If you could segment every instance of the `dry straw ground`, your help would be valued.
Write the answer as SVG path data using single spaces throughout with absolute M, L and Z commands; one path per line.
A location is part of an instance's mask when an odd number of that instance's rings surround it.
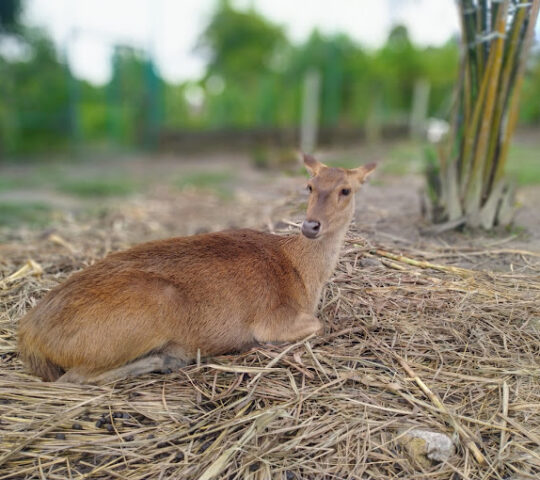
M 0 255 L 0 478 L 78 479 L 87 478 L 166 479 L 218 478 L 261 479 L 427 478 L 436 479 L 539 479 L 540 471 L 540 255 L 497 247 L 486 250 L 442 247 L 421 250 L 389 243 L 374 243 L 352 228 L 337 270 L 325 291 L 319 314 L 326 324 L 325 335 L 287 346 L 263 347 L 247 353 L 216 358 L 165 375 L 155 374 L 102 387 L 45 384 L 25 373 L 15 351 L 18 318 L 47 290 L 92 260 L 143 237 L 152 221 L 157 229 L 167 222 L 154 211 L 132 209 L 85 224 L 62 221 L 54 232 L 38 234 L 22 230 L 10 233 Z M 414 427 L 448 434 L 456 443 L 456 452 L 448 461 L 427 466 L 404 451 L 398 439 Z M 493 258 L 509 267 L 502 273 L 462 268 L 458 265 L 481 265 Z M 239 217 L 251 210 L 248 205 L 234 208 Z M 210 202 L 209 212 L 219 208 Z

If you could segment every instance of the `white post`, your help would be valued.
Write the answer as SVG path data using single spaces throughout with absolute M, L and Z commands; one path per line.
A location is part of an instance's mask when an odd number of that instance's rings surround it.
M 418 79 L 415 83 L 414 88 L 412 106 L 410 118 L 410 134 L 413 139 L 420 139 L 425 133 L 426 123 L 429 104 L 430 84 L 426 79 Z
M 304 91 L 302 109 L 301 129 L 300 136 L 300 145 L 303 152 L 312 153 L 316 147 L 317 141 L 319 109 L 320 74 L 317 70 L 309 70 L 305 76 L 304 83 Z

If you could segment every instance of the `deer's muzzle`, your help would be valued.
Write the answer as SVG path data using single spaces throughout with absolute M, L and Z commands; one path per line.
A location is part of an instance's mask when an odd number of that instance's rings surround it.
M 302 225 L 302 234 L 308 238 L 312 239 L 316 238 L 319 234 L 321 229 L 321 225 L 320 222 L 311 220 L 305 220 Z

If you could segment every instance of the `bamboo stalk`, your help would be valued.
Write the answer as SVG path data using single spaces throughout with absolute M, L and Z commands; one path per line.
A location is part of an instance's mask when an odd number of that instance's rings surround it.
M 465 72 L 463 96 L 464 116 L 464 124 L 466 129 L 471 123 L 471 114 L 474 118 L 473 110 L 477 96 L 478 85 L 475 64 L 476 54 L 474 47 L 476 34 L 475 27 L 475 7 L 472 0 L 461 0 L 458 4 L 460 14 L 462 34 L 462 39 L 463 63 Z M 460 171 L 464 172 L 466 169 L 467 150 L 471 148 L 467 140 L 473 137 L 464 134 L 465 141 L 461 147 L 460 154 Z
M 466 57 L 464 53 L 461 53 L 460 58 L 460 71 L 458 77 L 458 81 L 457 88 L 453 91 L 450 130 L 448 136 L 445 142 L 445 156 L 448 160 L 448 163 L 456 163 L 457 158 L 454 151 L 455 138 L 458 136 L 459 126 L 463 121 L 460 117 L 461 98 L 462 94 L 466 88 L 465 82 L 467 81 L 466 68 Z M 465 107 L 465 120 L 466 122 L 468 112 Z
M 441 187 L 441 203 L 447 206 L 448 221 L 452 221 L 463 216 L 459 195 L 459 170 L 460 166 L 458 162 L 460 157 L 455 151 L 455 139 L 460 137 L 459 133 L 463 121 L 460 117 L 461 103 L 462 93 L 469 90 L 468 79 L 466 68 L 467 62 L 466 55 L 462 52 L 460 60 L 460 70 L 457 87 L 454 91 L 452 102 L 452 109 L 449 135 L 444 144 L 441 148 L 440 159 L 441 166 L 439 175 Z M 465 106 L 465 123 L 469 114 L 470 106 L 467 102 Z M 463 97 L 468 98 L 468 92 Z M 460 144 L 458 150 L 462 149 Z
M 471 80 L 469 72 L 470 68 L 471 68 L 469 63 L 466 58 L 465 63 L 466 74 L 464 80 L 463 102 L 464 106 L 464 130 L 470 124 L 471 118 L 472 104 L 471 100 L 472 96 L 472 89 Z M 462 141 L 461 150 L 462 152 L 465 145 Z M 461 155 L 462 160 L 465 155 Z M 463 165 L 461 169 L 463 171 Z
M 515 57 L 520 38 L 520 34 L 525 18 L 526 8 L 520 8 L 513 20 L 509 36 L 508 49 L 505 60 L 498 93 L 497 103 L 495 108 L 491 130 L 491 139 L 484 169 L 483 178 L 489 180 L 484 182 L 484 195 L 488 195 L 493 184 L 493 171 L 497 166 L 499 158 L 496 158 L 497 149 L 500 145 L 500 139 L 499 132 L 503 116 L 504 108 L 507 100 L 510 87 L 510 80 L 512 71 L 515 64 Z
M 467 186 L 470 182 L 470 178 L 472 167 L 472 160 L 471 156 L 473 155 L 477 137 L 477 132 L 481 117 L 482 109 L 488 88 L 489 81 L 494 60 L 494 55 L 492 51 L 488 58 L 488 62 L 482 80 L 474 108 L 472 117 L 470 123 L 466 126 L 464 144 L 461 163 L 462 163 L 461 178 L 461 191 L 465 192 Z
M 487 25 L 487 0 L 479 0 L 477 13 L 476 20 L 476 31 L 478 36 L 486 35 L 489 31 Z M 485 57 L 489 51 L 486 47 L 483 42 L 476 41 L 476 52 L 478 60 L 478 77 L 483 78 L 484 73 L 485 61 Z
M 482 199 L 482 175 L 484 168 L 488 146 L 491 122 L 492 120 L 500 72 L 503 60 L 503 52 L 507 13 L 509 1 L 505 0 L 498 11 L 496 32 L 498 36 L 490 53 L 490 68 L 485 70 L 484 79 L 487 83 L 487 87 L 486 96 L 482 120 L 478 136 L 475 154 L 472 163 L 471 177 L 467 186 L 465 202 L 466 209 L 471 218 L 471 222 L 474 227 L 476 222 L 475 218 L 479 211 Z
M 425 261 L 421 261 L 409 258 L 402 255 L 398 255 L 379 249 L 369 253 L 374 254 L 414 266 L 425 269 L 428 268 L 445 272 L 448 272 L 460 275 L 470 275 L 474 273 L 473 271 L 462 268 L 444 265 L 436 264 L 429 262 Z
M 496 29 L 496 22 L 497 18 L 498 10 L 500 6 L 500 0 L 495 1 L 491 0 L 491 29 L 492 31 Z
M 477 92 L 476 88 L 478 81 L 478 76 L 476 68 L 476 52 L 475 48 L 476 28 L 476 7 L 472 1 L 473 0 L 461 0 L 459 4 L 461 13 L 463 36 L 464 48 L 467 59 L 469 79 L 469 83 L 471 87 L 469 102 L 473 105 Z

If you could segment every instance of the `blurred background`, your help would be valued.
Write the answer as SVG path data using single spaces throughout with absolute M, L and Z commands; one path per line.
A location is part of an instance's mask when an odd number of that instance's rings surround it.
M 416 192 L 423 182 L 424 144 L 438 139 L 446 130 L 459 63 L 459 29 L 456 3 L 452 0 L 307 1 L 267 0 L 0 0 L 0 226 L 27 225 L 41 226 L 81 214 L 96 215 L 134 199 L 140 206 L 161 197 L 169 201 L 178 193 L 204 192 L 221 204 L 233 200 L 264 206 L 295 191 L 300 183 L 296 149 L 319 152 L 323 161 L 349 167 L 374 160 L 381 163 L 374 185 L 388 186 L 379 201 L 395 196 L 398 207 L 405 199 L 417 205 Z M 539 137 L 540 111 L 540 50 L 533 49 L 522 94 L 519 131 L 508 164 L 509 173 L 524 186 L 540 185 Z M 222 213 L 207 227 L 227 226 Z M 203 227 L 178 228 L 172 230 L 189 234 Z M 257 218 L 268 223 L 269 214 L 263 207 Z M 396 194 L 396 185 L 410 189 Z M 241 218 L 231 223 L 253 223 Z

